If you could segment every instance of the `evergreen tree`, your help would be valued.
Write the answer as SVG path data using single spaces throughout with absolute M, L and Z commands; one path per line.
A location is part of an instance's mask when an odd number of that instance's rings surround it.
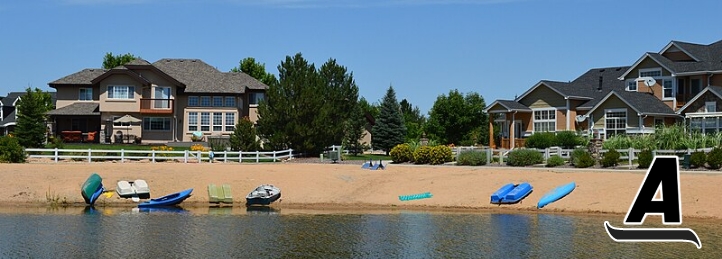
M 478 93 L 472 92 L 466 94 L 465 96 L 457 90 L 451 90 L 447 96 L 442 94 L 438 97 L 429 113 L 429 118 L 426 124 L 425 131 L 430 138 L 444 144 L 471 145 L 488 142 L 488 115 L 482 111 L 485 106 L 484 99 Z
M 346 139 L 347 129 L 346 125 L 355 113 L 358 106 L 358 88 L 355 83 L 353 78 L 353 74 L 348 72 L 346 67 L 337 64 L 336 59 L 330 59 L 322 65 L 318 72 L 321 83 L 318 93 L 322 93 L 324 97 L 323 109 L 319 111 L 318 117 L 322 119 L 322 124 L 318 125 L 330 141 L 329 145 L 337 145 L 342 143 Z
M 361 139 L 365 137 L 366 133 L 365 128 L 368 122 L 364 113 L 361 107 L 357 105 L 355 109 L 352 111 L 351 116 L 346 122 L 344 127 L 346 134 L 343 146 L 350 150 L 354 156 L 362 152 L 363 152 L 364 146 L 371 143 L 361 143 Z
M 395 92 L 392 86 L 390 86 L 381 104 L 379 114 L 372 129 L 372 141 L 374 148 L 384 150 L 387 156 L 391 149 L 398 144 L 404 143 L 406 134 L 406 126 L 405 128 L 403 117 L 400 110 L 400 106 L 396 98 Z
M 103 66 L 104 69 L 111 69 L 125 64 L 136 59 L 140 59 L 141 57 L 137 57 L 129 53 L 121 55 L 113 55 L 112 52 L 108 52 L 104 57 Z
M 235 127 L 234 131 L 231 135 L 229 141 L 232 149 L 238 151 L 254 151 L 260 149 L 260 144 L 257 138 L 256 130 L 253 124 L 248 117 L 243 117 L 238 123 Z
M 14 133 L 22 146 L 26 148 L 35 148 L 44 147 L 47 132 L 46 117 L 45 113 L 52 109 L 52 104 L 51 95 L 36 88 L 32 90 L 28 87 L 25 95 L 21 96 L 16 105 L 17 123 Z

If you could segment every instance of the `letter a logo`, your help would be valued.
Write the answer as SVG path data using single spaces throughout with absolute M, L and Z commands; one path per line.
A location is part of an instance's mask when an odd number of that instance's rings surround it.
M 662 216 L 663 225 L 678 225 L 682 224 L 681 197 L 679 175 L 679 162 L 677 156 L 656 156 L 647 172 L 644 180 L 641 184 L 636 196 L 629 208 L 624 221 L 624 225 L 642 225 L 648 214 Z M 686 228 L 617 228 L 610 225 L 608 221 L 605 221 L 605 228 L 610 237 L 617 242 L 690 242 L 695 244 L 699 250 L 702 245 L 696 233 L 692 229 Z M 655 198 L 658 191 L 661 197 Z

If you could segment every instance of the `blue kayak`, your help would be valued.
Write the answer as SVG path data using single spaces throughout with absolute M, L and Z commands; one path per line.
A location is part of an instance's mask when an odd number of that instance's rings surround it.
M 183 191 L 175 193 L 170 194 L 162 197 L 152 199 L 148 201 L 138 204 L 138 208 L 151 207 L 172 206 L 177 205 L 182 202 L 186 199 L 190 197 L 193 189 L 188 189 Z
M 515 186 L 511 191 L 507 193 L 501 201 L 501 203 L 509 204 L 514 203 L 516 203 L 520 201 L 527 196 L 532 192 L 533 188 L 528 182 L 524 182 Z
M 564 185 L 559 186 L 547 193 L 539 200 L 538 204 L 538 208 L 540 209 L 547 205 L 556 201 L 562 198 L 572 192 L 576 188 L 575 182 L 571 182 Z
M 502 199 L 506 196 L 506 194 L 513 190 L 515 186 L 512 182 L 503 186 L 491 195 L 491 201 L 489 202 L 496 204 L 501 203 Z

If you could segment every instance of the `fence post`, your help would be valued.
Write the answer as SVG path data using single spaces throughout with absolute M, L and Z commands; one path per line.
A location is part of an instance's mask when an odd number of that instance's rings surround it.
M 260 151 L 256 150 L 256 163 L 257 163 L 261 162 L 259 160 L 259 152 Z
M 151 150 L 152 160 L 153 163 L 157 162 L 155 160 L 155 150 Z
M 91 163 L 92 162 L 91 155 L 92 151 L 89 147 L 88 152 L 88 157 L 87 155 L 88 160 L 88 163 Z
M 550 148 L 546 147 L 548 148 L 545 148 L 544 158 L 545 164 L 549 158 L 550 154 Z
M 293 149 L 290 149 L 288 150 L 289 154 L 289 158 L 293 158 Z
M 189 151 L 187 150 L 185 150 L 184 155 L 184 163 L 188 163 L 188 161 Z
M 226 163 L 227 161 L 227 151 L 224 151 L 223 162 Z
M 57 164 L 58 161 L 58 149 L 56 146 L 54 153 L 54 159 Z
M 487 158 L 487 164 L 491 165 L 491 160 L 493 153 L 491 149 L 492 148 L 490 148 L 486 150 Z
M 634 152 L 634 150 L 631 146 L 628 150 L 628 159 L 630 170 L 633 166 Z
M 276 159 L 277 151 L 273 151 L 273 161 L 276 162 Z
M 243 152 L 239 150 L 238 153 L 239 164 L 240 163 L 242 163 L 242 156 Z
M 124 149 L 121 149 L 121 163 L 124 163 L 124 159 L 125 155 L 124 153 Z
M 202 161 L 202 156 L 201 151 L 197 151 L 197 155 L 198 163 L 201 163 Z

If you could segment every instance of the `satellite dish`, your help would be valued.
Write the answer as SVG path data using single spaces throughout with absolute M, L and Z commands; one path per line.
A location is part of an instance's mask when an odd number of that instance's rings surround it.
M 650 77 L 646 77 L 645 79 L 644 77 L 644 84 L 649 87 L 650 87 L 656 84 L 656 80 L 654 78 Z
M 584 121 L 585 119 L 586 121 L 587 116 L 585 115 L 577 115 L 576 118 L 575 118 L 578 123 L 580 123 Z

